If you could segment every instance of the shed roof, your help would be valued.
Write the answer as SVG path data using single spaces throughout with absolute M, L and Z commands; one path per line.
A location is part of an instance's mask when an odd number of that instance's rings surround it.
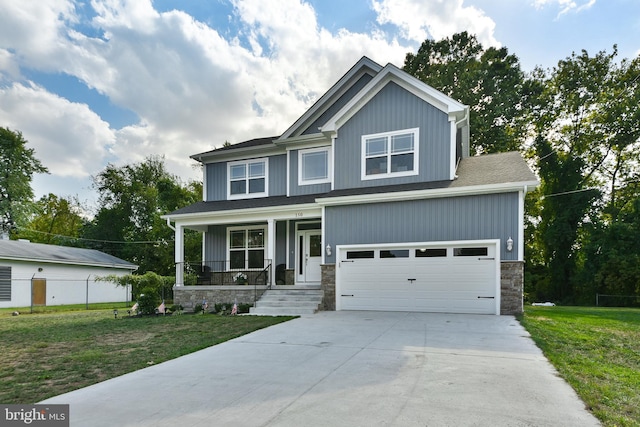
M 136 270 L 138 266 L 116 257 L 97 250 L 44 244 L 25 241 L 0 240 L 0 261 L 9 260 L 22 261 L 43 262 L 76 265 L 83 265 L 126 269 L 131 270 Z

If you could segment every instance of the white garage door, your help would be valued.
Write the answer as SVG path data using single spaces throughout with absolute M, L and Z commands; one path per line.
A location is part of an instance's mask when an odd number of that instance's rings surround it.
M 401 247 L 379 247 L 371 246 L 338 248 L 339 262 L 336 287 L 337 310 L 367 310 L 499 314 L 499 294 L 498 271 L 499 261 L 496 256 L 496 242 L 454 243 L 439 245 L 430 244 Z

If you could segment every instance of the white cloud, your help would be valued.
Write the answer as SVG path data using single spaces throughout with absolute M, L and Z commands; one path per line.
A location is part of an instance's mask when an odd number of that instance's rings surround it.
M 86 177 L 100 169 L 110 147 L 115 141 L 114 135 L 109 126 L 84 104 L 72 103 L 37 86 L 26 86 L 15 82 L 12 86 L 0 88 L 0 122 L 5 127 L 22 132 L 30 147 L 35 149 L 36 157 L 54 174 L 59 176 Z
M 10 16 L 9 25 L 0 26 L 0 122 L 22 132 L 36 148 L 38 157 L 57 175 L 85 176 L 97 174 L 108 160 L 121 164 L 139 161 L 150 155 L 164 155 L 170 171 L 186 178 L 198 177 L 188 156 L 229 142 L 280 134 L 364 54 L 383 65 L 389 62 L 401 66 L 411 48 L 375 29 L 367 33 L 356 33 L 343 29 L 333 33 L 321 26 L 312 7 L 302 0 L 267 2 L 260 0 L 232 0 L 231 28 L 238 28 L 236 33 L 221 35 L 218 31 L 180 11 L 158 12 L 150 0 L 91 0 L 90 5 L 77 0 L 51 0 L 44 2 L 0 0 L 0 14 Z M 476 8 L 463 6 L 462 0 L 430 2 L 424 6 L 418 1 L 383 0 L 374 3 L 380 23 L 391 22 L 403 30 L 409 40 L 420 42 L 426 38 L 426 31 L 438 39 L 465 29 L 476 34 L 484 45 L 495 45 L 493 22 Z M 114 130 L 86 105 L 70 102 L 20 77 L 20 70 L 27 68 L 43 72 L 69 74 L 103 95 L 114 105 L 134 112 L 140 119 L 138 123 Z M 393 12 L 408 6 L 410 20 Z M 83 15 L 83 8 L 93 8 L 91 13 Z
M 590 9 L 596 2 L 596 0 L 584 0 L 580 1 L 572 0 L 533 0 L 533 5 L 538 9 L 544 8 L 549 5 L 553 6 L 557 6 L 560 10 L 557 17 L 559 17 L 570 12 L 577 13 Z
M 378 14 L 377 21 L 381 24 L 394 24 L 400 29 L 404 38 L 420 43 L 429 37 L 437 40 L 451 36 L 456 33 L 464 31 L 474 34 L 485 47 L 492 46 L 501 46 L 494 36 L 495 22 L 481 10 L 473 6 L 464 6 L 464 0 L 374 0 L 372 4 L 374 9 Z

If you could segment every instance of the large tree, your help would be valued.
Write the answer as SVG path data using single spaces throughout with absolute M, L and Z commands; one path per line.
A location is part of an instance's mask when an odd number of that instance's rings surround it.
M 555 68 L 547 72 L 539 70 L 534 74 L 532 88 L 537 88 L 535 95 L 536 104 L 531 110 L 530 129 L 534 139 L 531 149 L 541 181 L 535 244 L 542 253 L 540 261 L 546 274 L 537 283 L 537 296 L 563 302 L 592 302 L 595 291 L 594 281 L 599 277 L 609 277 L 621 264 L 612 261 L 618 256 L 611 246 L 618 238 L 613 237 L 628 227 L 628 222 L 634 220 L 634 199 L 638 195 L 633 189 L 633 177 L 638 175 L 638 86 L 632 87 L 638 76 L 637 63 L 625 61 L 620 66 L 615 60 L 617 53 L 615 47 L 612 53 L 600 52 L 591 57 L 585 50 L 560 61 Z M 633 249 L 626 248 L 634 259 Z M 626 205 L 625 215 L 619 215 Z
M 78 246 L 82 245 L 79 239 L 82 228 L 85 221 L 82 215 L 84 210 L 77 197 L 70 197 L 58 196 L 50 193 L 34 203 L 34 210 L 31 214 L 26 222 L 18 227 L 17 237 L 40 243 Z
M 14 234 L 18 222 L 23 219 L 31 207 L 34 195 L 31 185 L 34 173 L 47 173 L 48 171 L 35 156 L 35 150 L 27 147 L 28 142 L 24 139 L 21 132 L 8 129 L 0 126 L 0 234 Z
M 488 153 L 518 150 L 524 141 L 523 103 L 528 99 L 522 95 L 525 79 L 518 58 L 505 48 L 484 48 L 474 35 L 463 32 L 438 41 L 428 39 L 423 42 L 416 54 L 408 53 L 405 59 L 404 70 L 426 83 L 470 107 L 471 115 L 471 153 Z
M 161 215 L 200 200 L 202 196 L 202 187 L 201 183 L 191 182 L 185 185 L 175 176 L 171 175 L 166 169 L 163 158 L 151 156 L 142 162 L 118 167 L 110 165 L 93 178 L 95 188 L 99 195 L 99 209 L 93 220 L 86 226 L 83 235 L 89 245 L 139 265 L 139 273 L 150 271 L 163 275 L 174 275 L 173 232 L 160 217 Z M 199 253 L 201 249 L 201 237 L 198 233 L 186 232 L 185 237 L 185 244 L 189 253 Z

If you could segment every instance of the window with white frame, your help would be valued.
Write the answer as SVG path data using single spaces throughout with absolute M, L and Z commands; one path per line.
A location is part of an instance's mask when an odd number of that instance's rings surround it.
M 235 227 L 228 229 L 228 258 L 230 263 L 229 268 L 232 270 L 238 270 L 254 268 L 264 268 L 265 260 L 265 243 L 266 229 L 262 227 L 239 228 Z
M 267 187 L 268 171 L 268 164 L 267 159 L 254 159 L 244 161 L 230 162 L 228 165 L 228 199 L 241 198 L 262 197 L 268 195 Z
M 304 150 L 300 150 L 298 156 L 298 181 L 299 185 L 305 185 L 327 183 L 331 181 L 331 161 L 329 147 L 324 147 L 318 148 Z
M 418 175 L 418 152 L 419 128 L 410 129 L 376 134 L 362 136 L 362 179 L 373 179 L 400 176 Z

